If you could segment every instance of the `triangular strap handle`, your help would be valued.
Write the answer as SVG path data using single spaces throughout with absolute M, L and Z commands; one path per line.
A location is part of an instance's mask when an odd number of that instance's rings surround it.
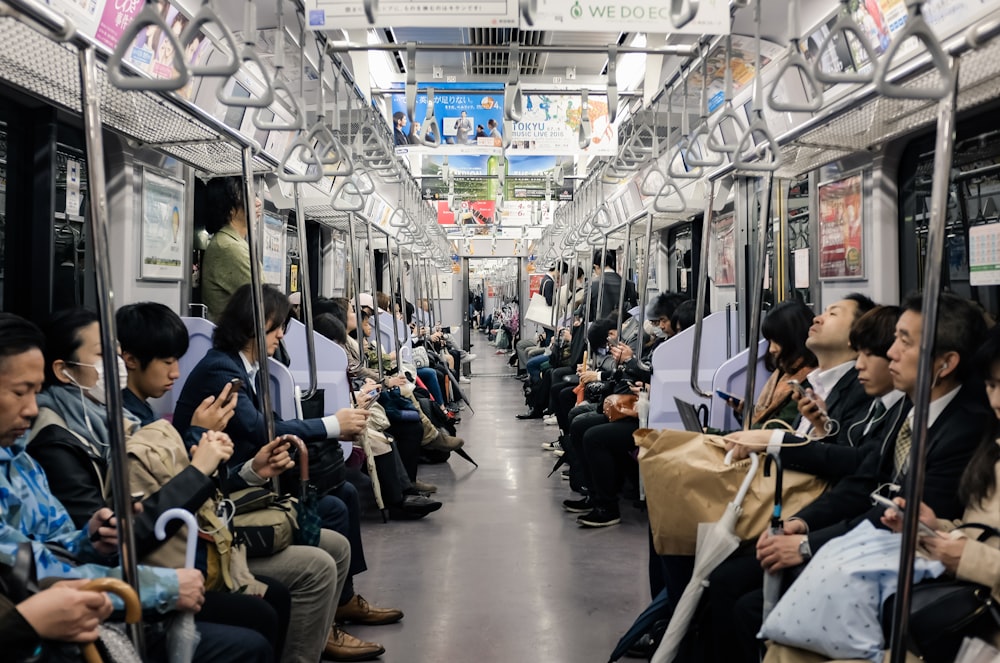
M 348 212 L 355 212 L 362 211 L 365 205 L 364 198 L 351 178 L 348 178 L 341 181 L 335 188 L 331 197 L 331 206 L 335 211 Z
M 580 124 L 578 130 L 578 144 L 581 151 L 586 149 L 591 145 L 592 129 L 589 110 L 589 91 L 583 90 L 581 94 L 581 115 Z
M 687 137 L 682 137 L 674 148 L 672 153 L 668 158 L 668 174 L 670 178 L 685 179 L 699 179 L 703 173 L 703 169 L 699 167 L 692 167 L 691 170 L 678 170 L 676 164 L 680 163 L 682 168 L 686 165 L 691 166 L 690 162 L 686 162 L 685 152 L 689 152 L 689 142 Z
M 435 103 L 434 100 L 434 89 L 430 87 L 427 91 L 427 104 L 425 117 L 422 126 L 422 130 L 420 138 L 422 144 L 431 147 L 438 147 L 441 143 L 441 137 L 437 121 L 434 114 Z
M 656 196 L 663 187 L 669 176 L 661 170 L 658 165 L 654 163 L 645 174 L 638 187 L 642 196 Z
M 722 165 L 724 160 L 722 153 L 711 149 L 708 146 L 710 135 L 710 128 L 706 117 L 702 117 L 700 122 L 689 136 L 688 141 L 689 146 L 698 146 L 702 148 L 703 153 L 709 156 L 697 156 L 693 150 L 689 150 L 686 156 L 686 160 L 689 165 L 697 167 L 716 167 Z
M 412 222 L 412 221 L 405 209 L 397 207 L 389 218 L 388 223 L 390 227 L 397 228 L 404 228 L 409 226 Z
M 261 130 L 292 131 L 297 131 L 305 128 L 305 115 L 297 97 L 283 80 L 275 78 L 273 88 L 274 100 L 279 105 L 292 113 L 292 119 L 287 122 L 278 119 L 278 115 L 274 112 L 274 118 L 270 121 L 262 119 L 262 114 L 266 109 L 258 107 L 253 116 L 254 125 Z
M 699 0 L 671 0 L 671 4 L 670 19 L 675 29 L 681 29 L 693 20 L 697 14 L 699 7 Z
M 945 53 L 939 41 L 922 15 L 919 2 L 914 2 L 909 8 L 909 14 L 904 28 L 893 39 L 880 62 L 876 76 L 876 90 L 885 97 L 900 99 L 939 100 L 946 97 L 952 92 L 954 85 L 954 71 L 950 59 Z M 939 74 L 938 84 L 931 86 L 904 86 L 890 82 L 888 78 L 901 44 L 912 38 L 922 43 L 929 54 L 934 68 Z M 909 52 L 905 58 L 912 59 L 913 55 Z
M 767 103 L 773 110 L 781 112 L 816 112 L 823 106 L 823 96 L 822 89 L 813 77 L 813 69 L 801 52 L 798 39 L 791 39 L 787 56 L 772 84 L 767 96 Z M 776 94 L 781 80 L 791 71 L 797 71 L 803 84 L 807 98 L 806 102 L 781 101 Z
M 518 121 L 522 120 L 524 102 L 520 82 L 520 44 L 514 40 L 509 47 L 508 72 L 508 79 L 504 89 L 504 112 L 505 120 Z
M 653 207 L 654 211 L 662 213 L 684 213 L 687 209 L 686 201 L 678 184 L 673 178 L 668 177 L 653 201 Z M 676 195 L 676 203 L 671 204 L 671 199 Z
M 751 123 L 741 138 L 736 152 L 734 156 L 734 168 L 741 170 L 755 172 L 773 172 L 780 168 L 783 161 L 782 154 L 779 146 L 763 117 L 760 115 Z M 765 144 L 763 149 L 754 147 L 753 139 L 755 135 L 762 137 Z M 753 162 L 748 159 L 757 156 L 761 157 Z
M 107 75 L 112 84 L 119 89 L 128 90 L 157 91 L 173 91 L 181 89 L 190 82 L 190 71 L 183 59 L 184 50 L 177 36 L 166 23 L 159 10 L 159 2 L 155 1 L 146 3 L 121 35 L 107 64 Z M 173 65 L 177 75 L 171 78 L 152 78 L 140 75 L 126 75 L 122 69 L 124 58 L 132 50 L 132 46 L 140 32 L 150 27 L 158 28 L 160 34 L 170 42 L 174 50 Z
M 325 123 L 325 117 L 319 116 L 314 124 L 309 130 L 307 134 L 307 140 L 317 143 L 318 149 L 318 154 L 324 166 L 331 166 L 336 165 L 342 161 L 347 152 L 339 142 L 336 137 Z M 334 144 L 341 145 L 341 151 L 334 153 Z
M 352 175 L 351 180 L 359 193 L 366 196 L 375 193 L 375 184 L 371 177 L 367 172 L 361 171 L 357 171 Z
M 253 47 L 245 45 L 241 54 L 241 69 L 248 63 L 255 65 L 263 80 L 264 90 L 259 96 L 240 97 L 225 93 L 228 83 L 233 77 L 228 78 L 225 84 L 218 86 L 216 94 L 217 100 L 221 103 L 228 106 L 250 108 L 260 108 L 269 106 L 274 100 L 274 80 Z
M 738 133 L 742 133 L 745 129 L 745 125 L 744 121 L 736 111 L 731 102 L 727 102 L 723 109 L 711 124 L 706 143 L 706 147 L 710 150 L 728 154 L 732 154 L 736 152 L 738 148 L 738 143 L 727 144 L 716 139 L 716 135 L 725 140 L 721 130 L 717 130 L 723 121 L 727 119 L 731 120 L 735 125 Z
M 592 224 L 597 228 L 610 228 L 612 225 L 612 221 L 609 208 L 606 203 L 604 203 L 598 207 L 592 219 Z
M 192 75 L 230 77 L 240 69 L 240 61 L 238 57 L 240 50 L 232 33 L 220 19 L 207 0 L 181 33 L 179 40 L 184 53 L 191 43 L 202 33 L 213 42 L 217 50 L 223 53 L 228 52 L 230 56 L 227 62 L 212 65 L 206 64 L 202 65 L 190 64 L 188 69 Z M 212 25 L 221 35 L 221 41 L 202 29 L 207 25 Z
M 305 137 L 301 136 L 287 147 L 276 174 L 281 181 L 302 183 L 309 182 L 319 182 L 322 178 L 322 168 L 319 158 L 310 142 Z M 301 154 L 299 158 L 306 166 L 306 172 L 302 174 L 294 173 L 289 166 L 289 161 L 296 153 Z
M 852 83 L 868 83 L 873 81 L 875 65 L 877 57 L 872 48 L 868 38 L 854 20 L 845 3 L 837 20 L 824 39 L 819 48 L 817 57 L 813 65 L 813 79 L 820 83 L 829 84 Z M 823 54 L 832 47 L 833 41 L 840 33 L 849 44 L 849 34 L 856 39 L 868 60 L 872 65 L 867 73 L 845 71 L 841 72 L 827 72 L 822 69 Z
M 354 165 L 349 151 L 339 138 L 335 135 L 332 135 L 332 140 L 324 145 L 320 153 L 322 159 L 333 159 L 330 155 L 334 154 L 340 156 L 339 160 L 332 164 L 324 161 L 324 175 L 334 177 L 351 176 L 354 172 Z

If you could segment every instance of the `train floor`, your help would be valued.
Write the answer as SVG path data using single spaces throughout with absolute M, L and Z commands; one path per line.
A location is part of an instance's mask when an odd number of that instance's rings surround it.
M 546 477 L 555 459 L 552 453 L 541 449 L 540 443 L 557 438 L 556 427 L 544 426 L 541 420 L 517 421 L 514 414 L 525 411 L 520 381 L 482 334 L 473 331 L 473 379 L 465 388 L 475 410 L 464 409 L 459 431 L 479 469 L 454 455 L 447 464 L 420 466 L 419 477 L 438 486 L 443 508 L 422 520 L 382 523 L 375 510 L 367 513 L 363 534 L 369 570 L 356 578 L 357 591 L 375 604 L 401 608 L 406 616 L 398 625 L 347 628 L 355 636 L 380 642 L 387 650 L 382 659 L 385 663 L 586 663 L 604 663 L 622 633 L 649 601 L 647 574 L 647 528 L 645 514 L 623 501 L 621 525 L 600 529 L 581 529 L 560 504 L 572 495 L 559 473 Z

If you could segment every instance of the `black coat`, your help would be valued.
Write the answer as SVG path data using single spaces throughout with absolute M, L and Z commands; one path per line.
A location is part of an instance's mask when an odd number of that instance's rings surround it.
M 590 320 L 594 321 L 607 316 L 618 309 L 622 285 L 622 279 L 616 272 L 604 271 L 599 278 L 593 280 L 591 285 Z M 638 297 L 634 284 L 630 281 L 626 281 L 625 290 L 625 310 L 637 305 Z M 602 280 L 604 285 L 600 311 L 597 307 Z

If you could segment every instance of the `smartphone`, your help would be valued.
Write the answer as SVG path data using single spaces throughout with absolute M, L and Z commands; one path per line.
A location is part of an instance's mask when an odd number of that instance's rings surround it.
M 797 379 L 791 379 L 787 381 L 787 382 L 800 398 L 806 398 L 807 396 L 804 389 Z
M 377 402 L 380 391 L 379 389 L 374 389 L 366 393 L 370 398 L 368 402 L 362 409 L 369 409 Z
M 229 381 L 230 389 L 229 395 L 227 399 L 226 406 L 230 405 L 237 395 L 243 386 L 243 380 L 237 377 L 232 379 Z
M 734 395 L 721 390 L 716 390 L 716 395 L 725 401 L 737 404 L 741 403 L 742 399 Z
M 873 493 L 870 497 L 875 504 L 883 506 L 887 508 L 893 509 L 899 513 L 900 517 L 902 517 L 905 509 L 893 501 L 877 493 Z M 919 520 L 918 525 L 920 533 L 925 536 L 939 537 L 940 535 L 934 530 Z

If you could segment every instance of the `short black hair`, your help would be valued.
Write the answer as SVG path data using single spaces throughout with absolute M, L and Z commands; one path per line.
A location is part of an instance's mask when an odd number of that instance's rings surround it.
M 864 294 L 855 292 L 847 295 L 842 299 L 855 302 L 856 306 L 856 310 L 854 320 L 856 321 L 863 315 L 876 307 L 876 303 L 870 298 Z
M 152 302 L 141 302 L 124 306 L 116 312 L 116 325 L 119 343 L 123 351 L 135 356 L 144 370 L 153 359 L 179 359 L 187 352 L 189 345 L 189 335 L 187 329 L 179 316 L 171 309 L 163 304 Z
M 761 322 L 761 335 L 769 341 L 775 342 L 782 349 L 775 359 L 769 352 L 764 356 L 765 366 L 771 372 L 777 370 L 790 374 L 796 372 L 803 366 L 818 366 L 818 361 L 814 354 L 805 345 L 809 329 L 815 316 L 812 310 L 799 301 L 786 301 L 780 303 L 770 310 Z
M 314 330 L 327 338 L 342 346 L 346 345 L 347 341 L 347 332 L 344 323 L 337 317 L 330 313 L 323 313 L 315 318 L 314 323 Z
M 896 324 L 902 311 L 900 307 L 891 305 L 877 306 L 863 315 L 855 321 L 850 330 L 849 341 L 851 348 L 858 352 L 863 352 L 888 359 L 887 353 L 894 341 Z
M 616 251 L 612 249 L 609 249 L 605 251 L 599 250 L 594 252 L 593 259 L 593 265 L 603 268 L 609 266 L 612 270 L 616 269 Z
M 941 292 L 939 296 L 937 326 L 933 348 L 934 356 L 939 356 L 947 352 L 956 352 L 960 358 L 956 376 L 963 381 L 973 374 L 975 363 L 974 358 L 980 345 L 986 334 L 986 325 L 981 314 L 969 301 L 950 292 Z M 903 312 L 909 311 L 922 314 L 922 296 L 919 292 L 907 296 L 902 305 Z
M 341 321 L 342 324 L 346 325 L 347 317 L 347 312 L 340 300 L 321 297 L 313 302 L 312 312 L 315 318 L 324 314 L 329 314 Z
M 569 271 L 569 264 L 566 262 L 561 260 L 558 264 L 558 269 L 561 274 L 567 274 Z
M 41 330 L 33 323 L 12 313 L 0 312 L 0 338 L 4 339 L 0 347 L 0 367 L 8 357 L 19 355 L 34 349 L 41 350 L 44 354 L 45 346 L 45 337 Z
M 46 385 L 55 385 L 61 383 L 52 370 L 52 365 L 56 360 L 71 361 L 76 361 L 78 351 L 82 344 L 80 330 L 94 323 L 99 323 L 99 317 L 96 312 L 83 308 L 71 308 L 55 312 L 49 319 L 44 327 L 45 339 L 45 371 Z
M 617 323 L 615 319 L 602 318 L 593 323 L 587 333 L 587 339 L 593 349 L 595 349 L 606 346 L 609 333 L 617 328 Z
M 242 177 L 236 176 L 214 178 L 206 183 L 203 190 L 204 200 L 201 208 L 204 214 L 204 224 L 207 231 L 213 234 L 229 223 L 232 214 L 236 211 L 244 209 L 244 181 Z
M 394 124 L 398 122 L 406 117 L 405 113 L 401 112 L 402 111 L 398 111 L 394 113 L 393 114 L 393 118 Z
M 668 292 L 661 292 L 647 305 L 646 312 L 646 317 L 653 321 L 657 321 L 663 318 L 672 319 L 675 311 L 679 305 L 688 300 L 687 297 L 678 293 Z
M 233 294 L 219 318 L 213 336 L 213 348 L 225 352 L 238 352 L 244 349 L 255 336 L 255 318 L 253 309 L 252 284 L 244 284 Z M 265 323 L 270 331 L 287 323 L 291 308 L 286 296 L 272 285 L 262 285 L 262 292 L 265 315 Z
M 686 299 L 677 306 L 670 318 L 672 327 L 675 333 L 682 331 L 693 325 L 695 321 L 696 311 L 695 301 L 690 299 Z

